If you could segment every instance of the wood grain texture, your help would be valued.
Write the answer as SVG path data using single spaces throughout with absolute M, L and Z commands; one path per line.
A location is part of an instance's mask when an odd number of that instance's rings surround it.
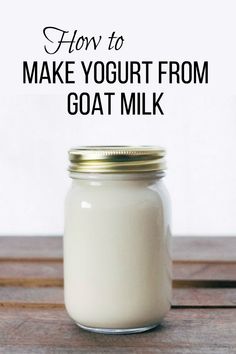
M 195 262 L 189 260 L 185 262 L 181 261 L 175 261 L 173 264 L 173 279 L 178 280 L 176 279 L 185 280 L 223 280 L 225 281 L 236 280 L 236 262 L 226 262 L 224 263 L 199 261 L 199 262 L 193 261 Z
M 57 307 L 64 307 L 64 295 L 62 287 L 30 287 L 8 286 L 2 286 L 0 289 L 0 307 L 46 307 L 50 308 Z
M 190 287 L 188 288 L 174 288 L 173 291 L 172 303 L 172 307 L 198 307 L 202 308 L 207 307 L 236 307 L 236 288 L 214 288 Z
M 40 308 L 45 307 L 45 308 L 64 307 L 64 296 L 62 287 L 26 287 L 4 286 L 0 288 L 0 307 L 36 307 Z M 172 305 L 174 307 L 201 307 L 199 308 L 208 307 L 236 307 L 236 288 L 204 288 L 189 287 L 185 288 L 173 288 Z
M 21 261 L 3 262 L 0 262 L 0 285 L 8 285 L 31 286 L 63 286 L 63 266 L 62 262 L 39 262 L 27 261 L 28 262 Z
M 40 261 L 41 262 L 33 261 L 17 261 L 0 261 L 0 285 L 39 286 L 63 286 L 63 266 L 62 262 Z M 229 283 L 234 282 L 232 286 L 236 286 L 236 263 L 231 262 L 216 264 L 218 263 L 199 262 L 173 262 L 173 277 L 175 283 L 183 281 L 186 283 L 190 281 L 192 287 L 195 280 L 197 286 L 197 281 L 208 281 L 209 283 L 215 281 L 224 281 L 224 283 Z
M 195 261 L 193 260 L 224 261 L 236 261 L 236 237 L 186 237 L 174 236 L 172 239 L 172 252 L 174 260 L 188 260 Z M 0 236 L 0 259 L 5 260 L 9 259 L 36 260 L 55 260 L 57 261 L 62 259 L 62 236 L 46 236 L 24 237 L 14 236 L 8 237 Z
M 152 331 L 141 334 L 121 336 L 94 334 L 79 329 L 71 320 L 67 315 L 64 309 L 9 309 L 0 309 L 0 353 L 12 354 L 43 353 L 113 353 L 179 353 L 183 354 L 188 353 L 203 354 L 231 354 L 236 353 L 236 309 L 172 309 L 158 328 Z
M 62 260 L 62 237 L 58 236 L 53 237 L 41 236 L 30 236 L 26 237 L 12 236 L 7 237 L 1 236 L 0 239 L 0 259 L 3 260 L 40 260 L 42 259 L 45 260 L 57 261 Z
M 236 262 L 236 237 L 184 237 L 178 236 L 173 237 L 172 248 L 173 259 L 176 260 L 205 261 L 213 261 L 220 262 L 231 261 Z
M 150 354 L 154 353 L 187 354 L 236 354 L 236 238 L 195 238 L 177 237 L 173 239 L 173 291 L 172 308 L 158 329 L 138 335 L 114 336 L 88 333 L 78 328 L 68 316 L 64 308 L 63 287 L 62 237 L 0 237 L 0 354 L 56 354 L 79 353 L 93 354 L 98 353 L 135 353 Z

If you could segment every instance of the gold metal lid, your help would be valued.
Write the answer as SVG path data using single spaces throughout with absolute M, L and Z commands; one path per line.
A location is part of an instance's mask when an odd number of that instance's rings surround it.
M 164 158 L 165 154 L 165 149 L 155 146 L 82 146 L 80 147 L 71 149 L 69 152 L 69 159 L 70 161 L 69 172 L 87 173 L 130 173 L 154 171 L 162 171 L 166 169 L 166 163 Z

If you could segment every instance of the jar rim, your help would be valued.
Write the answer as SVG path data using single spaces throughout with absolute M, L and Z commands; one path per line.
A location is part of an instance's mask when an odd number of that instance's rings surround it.
M 80 146 L 69 150 L 69 157 L 70 163 L 69 170 L 70 172 L 91 173 L 132 173 L 145 172 L 162 171 L 166 169 L 166 163 L 165 159 L 166 151 L 164 148 L 157 146 L 118 146 L 120 145 L 112 146 L 100 146 Z

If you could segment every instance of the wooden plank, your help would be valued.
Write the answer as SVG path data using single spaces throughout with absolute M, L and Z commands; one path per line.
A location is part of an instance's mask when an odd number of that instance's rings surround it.
M 236 237 L 185 237 L 177 236 L 173 237 L 172 248 L 173 259 L 178 260 L 186 260 L 197 261 L 204 260 L 221 262 L 226 261 L 236 261 Z
M 50 308 L 59 307 L 64 307 L 64 295 L 62 287 L 32 287 L 2 286 L 0 289 L 0 307 L 39 307 L 37 308 L 46 307 Z
M 236 261 L 236 237 L 186 237 L 174 236 L 172 244 L 173 254 L 173 259 L 178 260 L 194 260 L 223 261 Z M 12 236 L 8 237 L 0 236 L 0 259 L 4 260 L 11 259 L 20 260 L 18 259 L 27 260 L 37 259 L 40 260 L 62 260 L 62 237 L 58 236 L 52 237 L 42 236 L 26 237 Z
M 64 296 L 62 287 L 17 287 L 5 286 L 0 288 L 0 307 L 44 307 L 48 308 L 59 307 L 64 307 Z M 173 288 L 172 306 L 175 307 L 236 307 L 236 288 L 196 288 L 190 287 L 188 288 Z
M 34 286 L 61 286 L 63 283 L 63 266 L 62 262 L 40 261 L 41 262 L 31 261 L 0 261 L 0 285 L 11 285 Z M 208 281 L 209 283 L 213 281 L 224 281 L 224 284 L 228 282 L 234 284 L 231 286 L 236 286 L 236 263 L 231 262 L 216 264 L 218 263 L 190 262 L 174 262 L 173 267 L 173 279 L 177 282 L 190 281 Z
M 12 262 L 0 262 L 0 285 L 7 285 L 30 286 L 63 286 L 63 264 L 60 262 L 34 262 L 26 261 L 28 262 L 19 261 L 21 262 L 16 261 Z
M 173 279 L 178 280 L 176 279 L 183 280 L 223 280 L 225 281 L 236 280 L 236 262 L 231 262 L 221 263 L 213 262 L 193 261 L 185 261 L 187 262 L 179 261 L 175 261 L 173 265 Z
M 173 288 L 172 307 L 195 307 L 195 308 L 199 307 L 203 308 L 204 307 L 232 307 L 236 308 L 236 288 L 204 288 L 191 287 L 187 288 Z
M 156 353 L 185 354 L 189 353 L 202 354 L 232 354 L 236 352 L 236 309 L 175 309 L 171 310 L 162 323 L 157 329 L 141 334 L 137 334 L 124 336 L 118 335 L 114 336 L 110 335 L 93 334 L 82 330 L 77 327 L 66 314 L 64 309 L 17 309 L 8 308 L 6 309 L 0 309 L 0 352 L 10 354 L 15 353 L 19 354 L 40 353 L 85 353 L 89 354 L 98 353 Z
M 41 236 L 11 236 L 7 237 L 1 236 L 0 239 L 0 259 L 5 260 L 11 259 L 20 260 L 41 260 L 39 259 L 48 260 L 55 260 L 57 261 L 62 260 L 62 237 L 58 236 L 53 237 Z

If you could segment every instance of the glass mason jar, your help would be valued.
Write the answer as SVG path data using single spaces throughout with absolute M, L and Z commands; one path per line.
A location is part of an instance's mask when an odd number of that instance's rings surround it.
M 165 154 L 164 149 L 157 147 L 98 146 L 96 147 L 80 147 L 69 151 L 70 165 L 69 169 L 72 180 L 72 184 L 67 196 L 65 206 L 64 263 L 64 289 L 66 309 L 71 318 L 81 327 L 91 331 L 105 333 L 131 333 L 140 332 L 153 328 L 158 325 L 170 308 L 171 292 L 170 220 L 168 193 L 163 183 L 164 171 L 166 167 L 164 158 Z

